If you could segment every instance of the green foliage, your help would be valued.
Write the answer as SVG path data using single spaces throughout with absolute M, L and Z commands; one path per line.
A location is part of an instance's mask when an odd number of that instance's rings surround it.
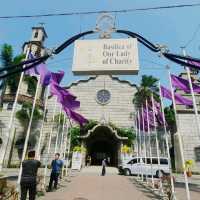
M 130 146 L 131 146 L 136 137 L 136 134 L 134 130 L 130 128 L 120 128 L 116 126 L 112 123 L 110 121 L 109 125 L 115 130 L 117 130 L 118 135 L 122 137 L 128 137 L 128 140 L 127 145 Z
M 1 49 L 0 58 L 2 65 L 2 67 L 11 67 L 13 65 L 18 64 L 26 57 L 23 55 L 19 55 L 15 57 L 13 57 L 13 49 L 11 45 L 5 44 L 4 44 Z M 0 88 L 3 88 L 5 92 L 6 85 L 7 86 L 9 86 L 11 93 L 15 93 L 17 89 L 20 77 L 20 74 L 18 73 L 10 76 L 3 80 L 3 82 L 1 84 Z M 8 71 L 10 72 L 14 71 L 15 67 Z
M 173 129 L 176 125 L 175 115 L 174 111 L 172 107 L 166 107 L 164 108 L 165 118 L 170 129 Z
M 69 132 L 71 139 L 71 149 L 72 149 L 76 146 L 80 146 L 80 138 L 79 140 L 80 132 L 80 127 L 79 126 L 75 126 L 75 127 L 70 128 Z
M 33 96 L 35 93 L 37 85 L 37 78 L 36 77 L 28 76 L 28 75 L 24 77 L 24 81 L 26 82 L 28 86 L 28 90 L 27 90 L 29 94 Z
M 133 99 L 133 103 L 134 103 L 136 107 L 140 108 L 141 106 L 145 104 L 145 101 L 151 98 L 152 91 L 158 92 L 159 89 L 158 89 L 157 85 L 158 79 L 152 76 L 143 75 L 142 78 L 140 85 L 137 89 L 138 89 Z M 153 92 L 154 98 L 155 100 L 159 101 L 159 96 L 154 93 Z
M 56 115 L 54 119 L 54 120 L 57 124 L 58 125 L 62 125 L 64 121 L 65 117 L 65 116 L 62 112 L 61 115 L 59 114 Z M 59 124 L 59 122 L 60 122 L 60 123 Z
M 25 133 L 28 126 L 30 120 L 32 109 L 32 104 L 28 102 L 24 102 L 22 106 L 21 110 L 17 111 L 16 114 L 17 119 L 19 120 L 21 124 L 24 127 L 24 131 Z M 34 111 L 32 124 L 41 119 L 43 115 L 40 113 L 39 108 L 36 104 Z
M 83 147 L 79 146 L 75 146 L 73 149 L 73 152 L 85 152 L 87 150 Z
M 90 130 L 98 124 L 98 122 L 94 120 L 89 120 L 89 122 L 82 127 L 82 131 L 85 133 L 89 132 L 87 131 Z
M 4 67 L 12 64 L 13 56 L 13 50 L 12 46 L 8 44 L 5 44 L 2 46 L 0 58 L 3 66 L 4 66 Z

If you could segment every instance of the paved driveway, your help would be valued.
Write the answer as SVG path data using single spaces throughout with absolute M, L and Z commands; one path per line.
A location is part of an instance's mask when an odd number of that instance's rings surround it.
M 71 182 L 61 187 L 59 191 L 47 193 L 47 195 L 41 199 L 44 200 L 134 200 L 132 199 L 139 200 L 145 200 L 154 199 L 151 194 L 152 193 L 141 191 L 138 189 L 136 185 L 132 184 L 127 177 L 117 175 L 117 171 L 115 168 L 111 168 L 107 169 L 108 173 L 105 177 L 100 176 L 101 169 L 99 166 L 94 168 L 85 168 L 82 172 L 71 178 Z

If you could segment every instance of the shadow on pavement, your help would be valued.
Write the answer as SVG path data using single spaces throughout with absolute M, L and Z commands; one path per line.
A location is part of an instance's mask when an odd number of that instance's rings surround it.
M 132 184 L 134 184 L 135 187 L 147 197 L 151 199 L 157 200 L 161 199 L 159 197 L 154 194 L 148 189 L 144 187 L 144 186 L 139 184 L 134 178 L 129 178 L 129 180 L 130 180 Z

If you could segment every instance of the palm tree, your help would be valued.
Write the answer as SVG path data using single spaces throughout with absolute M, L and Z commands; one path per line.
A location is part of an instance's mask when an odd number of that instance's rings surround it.
M 155 94 L 159 91 L 158 85 L 157 87 L 158 79 L 152 76 L 143 75 L 142 78 L 140 85 L 137 89 L 137 93 L 136 91 L 135 95 L 133 99 L 133 102 L 137 108 L 139 108 L 143 105 L 144 105 L 146 100 L 150 100 L 152 94 L 152 92 L 155 99 L 155 100 L 159 101 L 159 95 Z
M 1 49 L 0 56 L 0 60 L 2 65 L 1 68 L 8 67 L 12 66 L 13 65 L 18 64 L 26 57 L 22 54 L 18 55 L 14 57 L 13 54 L 13 50 L 12 46 L 8 44 L 4 44 Z M 0 89 L 2 90 L 2 94 L 4 94 L 6 87 L 9 86 L 10 90 L 11 93 L 15 93 L 17 89 L 20 77 L 20 74 L 18 73 L 16 74 L 14 74 L 6 78 L 2 81 L 0 85 Z M 10 70 L 9 71 L 10 72 L 14 71 L 14 68 Z M 6 71 L 8 72 L 8 70 L 6 70 L 5 70 L 4 74 Z

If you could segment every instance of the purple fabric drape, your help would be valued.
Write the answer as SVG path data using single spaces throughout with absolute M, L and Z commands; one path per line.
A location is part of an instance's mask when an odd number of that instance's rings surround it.
M 25 74 L 28 75 L 33 76 L 37 75 L 37 72 L 36 67 L 38 66 L 31 68 L 25 71 Z M 35 58 L 31 52 L 29 52 L 28 57 L 28 61 L 30 58 L 30 60 Z M 27 64 L 27 66 L 28 66 L 28 65 Z
M 66 107 L 63 107 L 63 108 L 67 115 L 69 117 L 76 122 L 77 122 L 82 126 L 86 123 L 89 121 L 80 114 L 75 112 L 76 111 L 71 110 Z
M 55 72 L 51 72 L 51 82 L 55 83 L 60 84 L 60 83 L 64 76 L 64 71 L 60 71 L 56 73 Z
M 47 68 L 46 64 L 42 63 L 38 65 L 37 65 L 33 68 L 26 70 L 25 73 L 26 75 L 33 76 L 40 75 L 40 81 L 41 85 L 45 86 L 49 85 L 51 78 L 51 73 Z M 33 59 L 36 58 L 32 55 L 31 51 L 28 56 L 29 59 Z
M 174 94 L 176 103 L 182 105 L 186 105 L 191 106 L 193 105 L 192 101 L 186 98 L 181 96 L 182 95 L 176 94 Z M 166 88 L 162 86 L 161 87 L 161 91 L 162 97 L 164 97 L 170 100 L 172 100 L 172 96 L 171 91 Z
M 59 100 L 59 101 L 63 106 L 68 108 L 69 109 L 74 110 L 80 108 L 80 101 L 74 100 L 73 96 L 69 95 L 65 96 L 67 95 L 62 96 Z
M 51 82 L 50 86 L 50 90 L 51 94 L 57 96 L 58 100 L 58 101 L 62 106 L 64 111 L 66 112 L 67 116 L 73 120 L 78 123 L 82 126 L 86 123 L 89 121 L 83 117 L 83 116 L 73 110 L 80 108 L 80 102 L 76 100 L 77 97 L 72 94 L 64 88 L 58 85 L 55 81 L 56 80 L 58 81 L 58 79 L 54 79 L 55 80 Z
M 62 104 L 64 106 L 62 107 L 67 107 L 69 109 L 74 110 L 79 108 L 80 106 L 80 102 L 76 100 L 76 96 L 75 96 L 68 91 L 62 87 L 54 83 L 51 83 L 50 88 L 50 90 L 51 94 L 57 96 L 58 102 Z
M 148 132 L 148 127 L 147 116 L 147 112 L 144 108 L 143 115 L 140 113 L 139 116 L 139 120 L 137 116 L 137 120 L 136 118 L 137 121 L 137 128 L 141 130 L 141 131 Z M 149 126 L 150 130 L 155 127 L 154 126 L 152 119 L 152 115 L 149 111 Z M 144 122 L 144 126 L 143 128 L 143 124 Z
M 189 81 L 180 77 L 178 77 L 174 75 L 171 74 L 172 85 L 176 88 L 178 88 L 188 93 L 192 92 L 190 90 Z M 196 84 L 192 83 L 193 91 L 197 93 L 200 93 L 200 86 L 199 86 Z
M 80 108 L 80 101 L 77 101 L 76 99 L 77 97 L 72 94 L 64 88 L 60 86 L 59 85 L 64 76 L 64 71 L 62 71 L 56 72 L 58 73 L 48 71 L 48 70 L 45 64 L 43 63 L 39 65 L 38 65 L 33 68 L 29 69 L 24 73 L 31 76 L 41 75 L 40 76 L 40 83 L 44 86 L 46 86 L 50 84 L 50 90 L 51 94 L 57 96 L 58 101 L 62 106 L 67 115 L 73 120 L 79 123 L 81 126 L 88 122 L 88 120 L 86 119 L 81 115 L 73 111 L 76 109 Z M 30 52 L 28 58 L 31 59 L 35 58 L 34 57 Z

